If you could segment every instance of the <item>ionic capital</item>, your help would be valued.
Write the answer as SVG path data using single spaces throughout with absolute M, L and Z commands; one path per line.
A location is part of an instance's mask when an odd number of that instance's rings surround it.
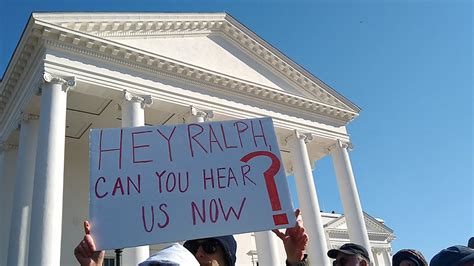
M 327 148 L 328 153 L 332 152 L 335 148 L 339 148 L 351 150 L 353 149 L 353 146 L 351 142 L 344 142 L 340 140 L 337 140 L 336 143 L 335 143 L 331 145 Z
M 153 102 L 151 95 L 137 95 L 130 92 L 126 90 L 123 91 L 123 96 L 122 101 L 124 101 L 140 103 L 141 107 L 144 108 L 152 104 Z
M 281 141 L 284 146 L 288 145 L 289 142 L 294 139 L 303 140 L 304 140 L 305 143 L 308 143 L 312 141 L 313 139 L 313 135 L 310 133 L 304 133 L 299 131 L 295 129 L 294 131 L 293 129 L 293 133 L 283 137 L 281 140 Z
M 63 77 L 46 72 L 44 72 L 42 77 L 43 79 L 42 81 L 45 83 L 49 83 L 58 84 L 62 85 L 64 91 L 68 91 L 70 89 L 74 88 L 76 85 L 76 79 L 74 76 L 70 77 Z
M 0 151 L 2 152 L 10 150 L 16 150 L 18 149 L 18 145 L 10 143 L 6 141 L 0 141 Z
M 25 112 L 22 112 L 21 115 L 21 120 L 26 121 L 37 120 L 39 119 L 39 115 L 37 114 Z
M 192 106 L 189 106 L 189 111 L 184 114 L 183 118 L 185 121 L 190 117 L 198 117 L 203 118 L 204 121 L 208 121 L 214 117 L 214 114 L 212 110 L 205 110 L 199 109 L 194 106 L 190 105 Z
M 21 125 L 23 121 L 27 121 L 38 120 L 40 115 L 26 112 L 21 112 L 20 116 L 17 120 L 19 130 L 21 127 Z

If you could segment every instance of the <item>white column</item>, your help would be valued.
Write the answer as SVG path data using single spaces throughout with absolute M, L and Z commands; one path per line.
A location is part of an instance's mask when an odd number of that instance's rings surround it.
M 343 206 L 350 240 L 352 242 L 364 246 L 369 252 L 372 262 L 373 258 L 369 240 L 363 214 L 358 192 L 355 181 L 350 160 L 347 149 L 349 145 L 338 140 L 337 143 L 329 148 L 331 153 L 336 175 L 339 191 Z
M 2 141 L 0 144 L 0 153 L 2 154 L 0 170 L 0 234 L 0 265 L 7 265 L 7 257 L 9 233 L 10 225 L 14 184 L 15 170 L 17 162 L 18 148 L 16 145 L 6 143 Z
M 261 232 L 256 232 L 255 235 L 256 246 L 258 257 L 258 261 L 259 265 L 285 265 L 280 262 L 280 256 L 278 253 L 278 241 L 282 241 L 275 236 L 273 232 L 269 231 L 265 231 Z
M 310 254 L 310 259 L 313 265 L 330 265 L 329 259 L 327 256 L 327 245 L 324 228 L 321 217 L 319 204 L 311 167 L 311 163 L 307 152 L 306 142 L 312 140 L 311 134 L 301 134 L 295 130 L 293 134 L 288 140 L 290 144 L 290 149 L 292 158 L 293 170 L 298 193 L 297 193 L 305 227 L 309 236 L 310 236 L 307 249 L 307 254 Z
M 43 75 L 44 81 L 42 88 L 37 152 L 36 157 L 32 207 L 31 214 L 30 235 L 28 259 L 30 265 L 60 265 L 62 220 L 64 169 L 64 159 L 65 137 L 67 92 L 68 88 L 75 86 L 75 79 L 73 78 L 66 80 L 62 78 L 46 73 Z
M 28 244 L 29 236 L 30 217 L 33 193 L 33 189 L 37 141 L 38 127 L 38 115 L 28 114 L 23 115 L 20 127 L 20 135 L 18 161 L 23 163 L 17 165 L 12 210 L 12 218 L 10 228 L 7 265 L 27 265 Z
M 372 251 L 374 260 L 372 261 L 374 266 L 375 265 L 380 266 L 385 265 L 384 262 L 380 263 L 379 260 L 379 254 L 383 256 L 382 252 L 380 251 L 378 251 L 375 249 Z
M 144 108 L 152 103 L 152 99 L 151 96 L 138 96 L 131 93 L 127 91 L 124 91 L 124 95 L 122 103 L 122 127 L 137 127 L 145 125 Z M 123 261 L 121 265 L 137 265 L 145 260 L 149 257 L 149 246 L 138 246 L 140 247 L 128 248 L 123 250 L 122 257 Z
M 390 248 L 388 248 L 384 250 L 382 254 L 383 256 L 383 262 L 384 262 L 383 266 L 389 266 L 391 265 L 392 257 L 392 253 Z

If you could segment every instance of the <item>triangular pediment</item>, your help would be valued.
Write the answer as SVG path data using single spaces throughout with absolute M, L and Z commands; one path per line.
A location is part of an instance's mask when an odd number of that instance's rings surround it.
M 252 97 L 271 104 L 278 103 L 301 111 L 308 115 L 315 115 L 324 121 L 328 121 L 331 125 L 342 126 L 353 120 L 360 111 L 358 107 L 287 57 L 226 13 L 63 13 L 34 13 L 25 32 L 28 33 L 20 45 L 32 49 L 39 43 L 39 39 L 49 39 L 63 49 L 79 49 L 85 54 L 94 54 L 108 60 L 124 62 L 128 65 L 165 73 L 174 76 L 241 94 L 246 97 Z M 20 49 L 19 60 L 13 60 L 13 64 L 19 64 L 19 67 L 13 68 L 13 77 L 5 82 L 6 91 L 11 90 L 17 85 L 15 75 L 21 75 L 22 59 L 23 53 L 27 56 L 30 51 Z
M 66 13 L 67 16 L 50 15 L 35 15 L 38 20 L 46 21 L 65 28 L 92 35 L 180 62 L 192 66 L 266 87 L 278 90 L 333 106 L 344 110 L 356 112 L 361 111 L 355 105 L 299 66 L 238 22 L 226 13 L 119 13 Z
M 318 98 L 310 93 L 291 84 L 280 75 L 274 73 L 257 60 L 220 33 L 215 33 L 207 35 L 193 35 L 155 36 L 151 38 L 135 38 L 107 37 L 114 41 L 130 46 L 139 48 L 149 52 L 153 53 L 204 69 L 242 80 L 289 93 L 303 97 L 307 97 L 317 100 Z
M 364 220 L 366 227 L 368 233 L 373 233 L 392 234 L 393 230 L 386 226 L 383 221 L 377 219 L 371 216 L 366 213 L 364 213 Z M 324 227 L 328 230 L 347 230 L 346 216 L 342 215 L 341 216 L 331 221 L 324 225 Z

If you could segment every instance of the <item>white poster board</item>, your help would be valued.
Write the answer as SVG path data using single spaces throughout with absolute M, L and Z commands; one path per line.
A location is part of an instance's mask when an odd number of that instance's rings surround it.
M 90 219 L 92 226 L 92 234 L 98 249 L 112 249 L 208 237 L 289 227 L 295 224 L 293 209 L 288 186 L 271 118 L 253 119 L 167 126 L 149 126 L 130 128 L 92 129 L 90 135 Z

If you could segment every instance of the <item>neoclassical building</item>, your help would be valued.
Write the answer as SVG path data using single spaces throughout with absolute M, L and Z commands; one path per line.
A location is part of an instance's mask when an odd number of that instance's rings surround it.
M 326 251 L 349 241 L 361 244 L 369 249 L 376 265 L 389 265 L 393 232 L 383 222 L 363 213 L 348 152 L 352 144 L 346 127 L 361 111 L 356 105 L 287 57 L 229 15 L 221 13 L 35 13 L 31 16 L 0 84 L 0 139 L 2 143 L 1 156 L 0 219 L 0 265 L 76 265 L 72 250 L 83 235 L 82 221 L 88 217 L 89 169 L 88 136 L 90 128 L 102 128 L 191 123 L 271 116 L 273 120 L 287 174 L 295 176 L 298 197 L 310 239 L 308 247 L 312 265 L 330 265 Z M 238 265 L 283 265 L 284 253 L 280 241 L 269 232 L 257 232 L 237 236 L 239 244 Z M 331 155 L 345 215 L 321 213 L 312 172 L 313 162 Z M 132 265 L 143 260 L 161 246 L 143 246 L 124 250 L 122 265 Z

